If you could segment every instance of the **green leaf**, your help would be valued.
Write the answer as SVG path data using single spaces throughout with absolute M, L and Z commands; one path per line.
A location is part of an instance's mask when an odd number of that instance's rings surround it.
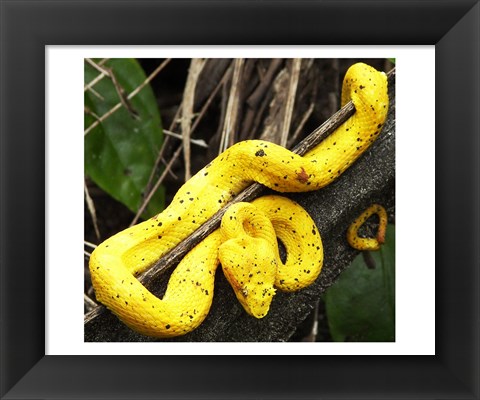
M 327 290 L 325 294 L 326 312 L 332 338 L 336 341 L 377 342 L 395 341 L 395 229 L 393 225 L 389 225 L 387 229 L 386 242 L 379 251 L 371 252 L 375 263 L 375 269 L 369 269 L 366 265 L 361 254 L 355 258 L 350 267 L 342 273 L 336 283 Z
M 136 212 L 141 205 L 145 188 L 157 157 L 163 138 L 163 134 L 160 116 L 153 91 L 147 84 L 140 92 L 129 100 L 132 109 L 131 113 L 123 106 L 85 135 L 85 172 L 96 184 L 116 199 L 127 206 L 132 212 Z M 85 92 L 85 129 L 120 102 L 120 97 L 111 79 L 106 76 L 95 84 L 92 89 Z M 135 59 L 110 59 L 103 65 L 112 70 L 126 97 L 146 80 L 144 71 Z M 164 205 L 164 194 L 162 188 L 153 197 L 143 215 L 145 217 L 151 216 L 162 210 Z M 89 83 L 101 73 L 85 61 L 84 74 L 85 85 Z

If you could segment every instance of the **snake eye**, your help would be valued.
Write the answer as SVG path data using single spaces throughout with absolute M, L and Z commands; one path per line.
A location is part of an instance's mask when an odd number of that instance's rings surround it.
M 245 286 L 244 288 L 242 288 L 241 292 L 244 297 L 247 297 L 248 295 L 248 290 Z

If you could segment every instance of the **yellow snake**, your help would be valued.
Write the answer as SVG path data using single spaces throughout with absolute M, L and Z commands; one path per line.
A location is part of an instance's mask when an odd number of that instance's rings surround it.
M 221 228 L 210 235 L 188 253 L 171 275 L 165 294 L 161 300 L 148 291 L 135 277 L 147 269 L 161 257 L 204 223 L 252 182 L 258 182 L 278 192 L 302 192 L 320 189 L 338 178 L 369 146 L 378 136 L 385 121 L 388 109 L 387 76 L 366 64 L 358 63 L 349 68 L 344 79 L 342 91 L 342 106 L 351 99 L 357 112 L 322 142 L 302 157 L 272 143 L 256 140 L 245 141 L 235 144 L 202 169 L 181 187 L 168 207 L 158 215 L 112 236 L 97 247 L 90 257 L 91 276 L 97 299 L 110 309 L 127 325 L 141 334 L 157 337 L 169 337 L 182 335 L 198 327 L 208 314 L 213 298 L 215 272 L 219 262 L 238 299 L 249 314 L 260 319 L 267 314 L 276 288 L 286 291 L 298 290 L 311 284 L 320 272 L 323 260 L 323 249 L 319 233 L 312 219 L 296 202 L 279 196 L 262 197 L 250 203 L 238 203 L 230 207 L 222 219 Z M 279 258 L 276 236 L 285 246 L 288 255 L 284 265 Z
M 381 205 L 373 204 L 361 213 L 349 227 L 347 231 L 347 240 L 351 247 L 361 251 L 370 250 L 378 250 L 385 241 L 386 230 L 387 226 L 387 212 Z M 375 238 L 363 238 L 358 235 L 358 230 L 371 216 L 376 214 L 379 218 L 378 229 Z

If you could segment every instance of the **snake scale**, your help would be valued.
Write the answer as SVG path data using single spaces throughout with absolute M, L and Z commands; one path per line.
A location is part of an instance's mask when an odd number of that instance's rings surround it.
M 122 231 L 103 242 L 92 253 L 89 266 L 97 299 L 111 310 L 128 326 L 141 334 L 161 338 L 183 335 L 198 327 L 208 314 L 213 299 L 215 271 L 220 264 L 239 301 L 247 313 L 257 318 L 263 318 L 267 313 L 276 290 L 295 291 L 312 284 L 320 273 L 323 262 L 323 246 L 317 227 L 307 212 L 292 200 L 276 195 L 265 196 L 248 203 L 237 203 L 229 207 L 222 220 L 221 227 L 193 248 L 173 271 L 163 298 L 156 297 L 135 278 L 203 224 L 251 183 L 258 182 L 278 192 L 302 192 L 318 190 L 334 181 L 376 140 L 386 119 L 388 108 L 387 75 L 361 62 L 350 67 L 345 76 L 342 89 L 342 106 L 352 99 L 356 112 L 332 134 L 302 157 L 276 144 L 258 140 L 248 140 L 233 145 L 197 173 L 178 190 L 171 203 L 164 211 L 150 219 Z M 280 259 L 277 240 L 281 241 L 285 247 L 287 255 L 285 262 Z

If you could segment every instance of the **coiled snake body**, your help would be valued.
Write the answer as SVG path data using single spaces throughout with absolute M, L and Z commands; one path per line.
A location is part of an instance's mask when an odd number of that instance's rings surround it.
M 250 203 L 238 203 L 229 207 L 222 220 L 221 227 L 190 251 L 173 272 L 162 300 L 148 291 L 135 277 L 147 269 L 161 257 L 199 227 L 252 182 L 258 182 L 278 192 L 300 192 L 317 190 L 331 183 L 355 161 L 377 137 L 385 121 L 388 109 L 387 76 L 365 64 L 359 63 L 350 67 L 344 79 L 342 94 L 342 105 L 352 99 L 356 113 L 322 142 L 302 157 L 272 143 L 255 140 L 246 141 L 235 144 L 202 169 L 180 188 L 170 205 L 157 216 L 114 235 L 99 245 L 91 255 L 90 264 L 91 276 L 97 299 L 109 308 L 127 325 L 142 334 L 157 337 L 168 337 L 182 335 L 196 328 L 205 318 L 212 304 L 215 270 L 220 263 L 241 304 L 250 315 L 261 319 L 268 312 L 275 290 L 294 291 L 310 285 L 319 275 L 323 261 L 323 250 L 320 236 L 313 220 L 298 204 L 286 198 L 275 195 L 262 197 Z M 282 263 L 278 254 L 277 237 L 284 244 L 287 254 L 286 262 Z

